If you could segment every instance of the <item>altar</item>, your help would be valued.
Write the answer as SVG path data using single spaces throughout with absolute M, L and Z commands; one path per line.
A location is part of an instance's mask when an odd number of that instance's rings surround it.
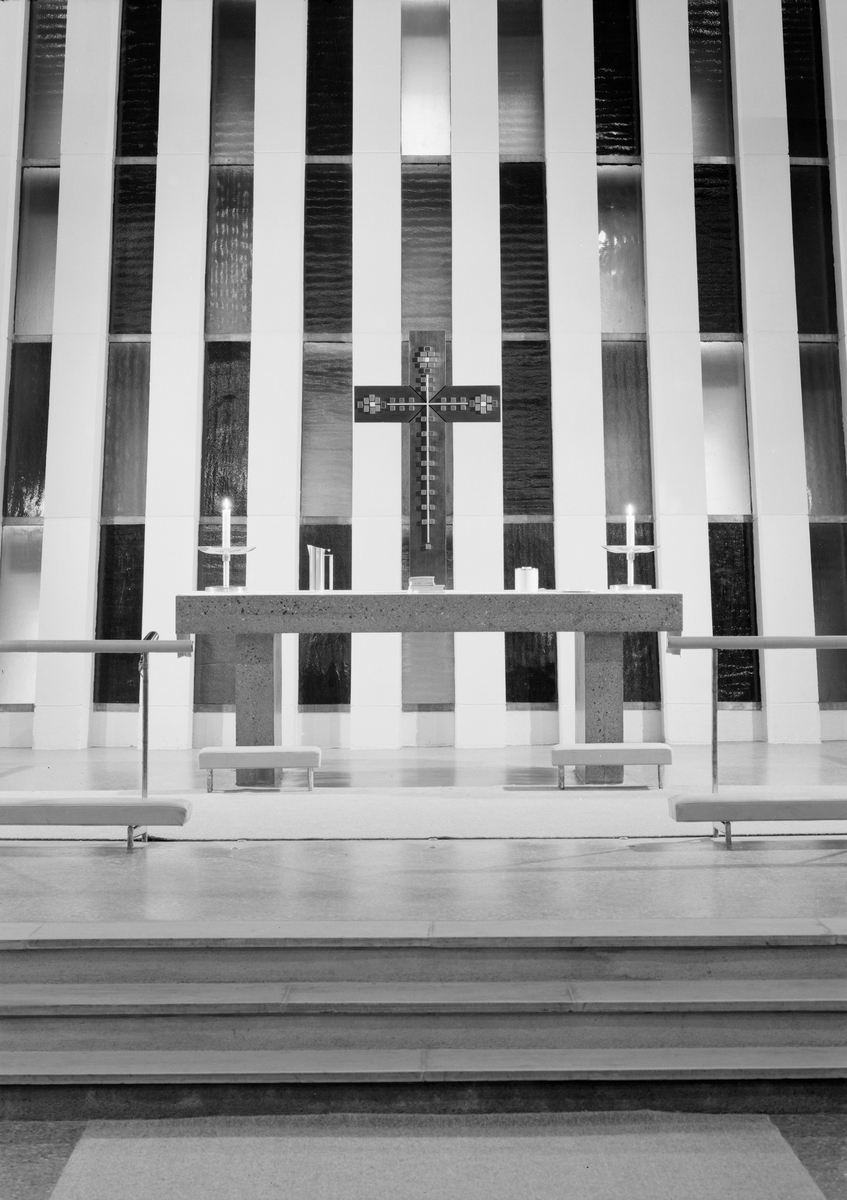
M 275 667 L 274 636 L 285 633 L 364 632 L 372 633 L 569 632 L 576 633 L 576 741 L 623 741 L 623 635 L 629 632 L 682 632 L 682 596 L 676 592 L 648 591 L 571 592 L 559 591 L 475 593 L 451 591 L 408 593 L 300 592 L 285 594 L 243 593 L 193 593 L 176 597 L 176 637 L 198 634 L 236 636 L 236 740 L 238 745 L 272 745 L 274 741 Z M 272 784 L 272 771 L 239 771 L 238 782 L 244 785 Z M 622 767 L 597 767 L 590 771 L 604 773 L 591 782 L 620 782 Z

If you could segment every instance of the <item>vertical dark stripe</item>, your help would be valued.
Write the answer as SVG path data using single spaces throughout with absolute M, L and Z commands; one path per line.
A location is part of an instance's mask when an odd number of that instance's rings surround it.
M 161 0 L 124 0 L 121 33 L 121 51 L 117 125 L 117 156 L 155 156 L 157 152 L 161 26 Z
M 635 0 L 594 0 L 594 45 L 596 132 L 597 154 L 636 156 L 641 154 L 638 79 L 637 34 Z
M 150 354 L 150 342 L 116 342 L 109 345 L 109 353 L 103 462 L 102 517 L 143 518 L 145 514 Z
M 212 156 L 241 160 L 252 157 L 253 151 L 255 94 L 255 45 L 256 23 L 255 0 L 215 0 L 212 57 L 211 151 Z
M 141 637 L 145 529 L 143 525 L 120 524 L 101 526 L 97 602 L 96 635 L 98 639 L 137 639 Z M 138 655 L 95 655 L 94 688 L 94 703 L 138 703 L 139 694 Z
M 150 332 L 152 295 L 156 170 L 154 165 L 120 165 L 115 167 L 115 186 L 112 240 L 112 265 L 110 333 L 115 334 L 137 334 Z
M 730 43 L 727 0 L 688 0 L 690 69 L 692 104 L 693 148 L 695 156 L 734 156 Z
M 231 499 L 233 515 L 247 516 L 247 505 L 250 345 L 245 342 L 207 343 L 201 465 L 201 516 L 219 515 L 221 499 Z
M 442 330 L 449 336 L 452 328 L 452 236 L 451 169 L 449 164 L 417 164 L 403 163 L 402 170 L 402 322 L 405 338 L 413 330 L 432 328 Z
M 714 636 L 754 636 L 757 632 L 757 626 L 752 523 L 724 523 L 712 522 L 709 526 L 712 622 Z M 718 683 L 718 700 L 728 702 L 758 702 L 761 698 L 758 655 L 756 651 L 735 650 L 719 652 Z
M 653 513 L 651 449 L 647 357 L 646 343 L 638 341 L 607 341 L 602 344 L 605 470 L 607 515 L 624 516 L 628 505 L 632 505 L 637 516 L 642 517 Z
M 548 295 L 545 164 L 541 163 L 500 163 L 500 214 L 502 326 L 504 332 L 545 332 L 548 328 Z
M 658 639 L 654 633 L 628 633 L 623 636 L 624 703 L 659 704 L 661 696 Z M 655 554 L 640 554 L 635 557 L 635 583 L 656 587 Z M 627 583 L 627 563 L 624 555 L 607 553 L 607 580 L 610 585 Z M 655 545 L 653 521 L 635 521 L 635 545 Z M 607 546 L 624 545 L 626 531 L 624 522 L 607 522 Z
M 350 681 L 351 639 L 349 634 L 302 634 L 299 640 L 299 703 L 305 705 L 341 705 L 350 703 Z M 308 591 L 309 581 L 307 544 L 319 546 L 332 551 L 333 558 L 334 590 L 349 590 L 351 586 L 352 552 L 352 530 L 350 524 L 302 525 L 300 532 L 299 587 Z
M 828 157 L 820 13 L 818 0 L 783 0 L 782 9 L 789 153 L 793 157 Z
M 716 333 L 741 332 L 743 328 L 738 215 L 735 168 L 733 164 L 708 164 L 694 163 L 697 262 L 700 326 L 701 332 Z
M 812 580 L 816 635 L 847 635 L 847 525 L 840 523 L 825 523 L 811 522 L 810 529 Z M 847 703 L 847 651 L 835 650 L 817 651 L 819 698 L 821 703 Z
M 306 333 L 349 332 L 352 326 L 352 167 L 346 164 L 307 164 L 305 174 L 304 255 L 304 328 Z
M 240 333 L 245 334 L 251 331 L 252 299 L 253 171 L 252 166 L 217 166 L 210 169 L 209 212 L 207 235 L 206 330 L 209 335 Z
M 20 343 L 12 345 L 3 515 L 10 518 L 42 517 L 45 480 L 51 356 L 52 345 L 45 343 Z
M 554 704 L 558 702 L 556 640 L 555 632 L 543 633 L 505 633 L 506 684 L 506 703 Z M 555 589 L 554 528 L 552 522 L 507 522 L 504 526 L 504 589 L 514 589 L 516 567 L 529 566 L 539 569 L 539 587 Z
M 25 158 L 58 160 L 60 153 L 61 124 L 63 101 L 67 0 L 38 0 L 30 5 L 23 154 Z
M 352 153 L 353 65 L 353 0 L 309 0 L 308 11 L 306 111 L 306 153 L 310 155 L 347 155 Z
M 828 167 L 822 166 L 792 166 L 790 170 L 798 329 L 801 334 L 834 334 L 838 332 L 833 246 L 831 204 Z
M 838 347 L 837 343 L 800 343 L 800 359 L 807 485 L 811 516 L 847 516 L 847 469 Z
M 502 346 L 504 512 L 509 515 L 547 515 L 553 513 L 553 474 L 549 342 L 504 342 Z

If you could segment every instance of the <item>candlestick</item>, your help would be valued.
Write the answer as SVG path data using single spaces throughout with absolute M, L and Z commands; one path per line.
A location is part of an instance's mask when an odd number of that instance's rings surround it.
M 222 560 L 222 586 L 211 586 L 205 590 L 215 592 L 243 592 L 247 589 L 241 586 L 237 587 L 230 586 L 230 563 L 233 556 L 247 555 L 254 547 L 232 545 L 231 521 L 232 515 L 232 502 L 228 497 L 221 500 L 222 525 L 220 546 L 198 546 L 199 551 L 204 554 L 221 556 Z
M 633 505 L 628 505 L 626 511 L 626 535 L 627 557 L 627 587 L 634 587 L 635 535 L 635 519 Z

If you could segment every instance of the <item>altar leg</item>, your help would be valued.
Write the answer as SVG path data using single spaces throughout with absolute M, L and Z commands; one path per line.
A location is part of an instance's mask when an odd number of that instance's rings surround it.
M 245 634 L 236 636 L 235 692 L 236 696 L 236 745 L 259 745 L 274 746 L 275 684 L 274 634 Z M 236 771 L 236 783 L 240 786 L 274 786 L 274 768 L 244 768 Z
M 623 634 L 577 633 L 575 637 L 576 651 L 576 742 L 623 742 Z M 579 782 L 595 784 L 620 784 L 623 780 L 623 766 L 590 766 L 576 768 Z

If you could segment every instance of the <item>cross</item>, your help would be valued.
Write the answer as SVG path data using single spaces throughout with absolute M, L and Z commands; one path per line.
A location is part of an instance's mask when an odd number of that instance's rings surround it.
M 491 385 L 447 385 L 446 380 L 446 333 L 411 331 L 409 345 L 409 384 L 380 387 L 358 386 L 354 388 L 354 420 L 360 423 L 417 423 L 420 427 L 419 444 L 413 436 L 410 440 L 409 501 L 410 524 L 421 531 L 417 546 L 410 544 L 410 555 L 416 550 L 430 555 L 434 548 L 433 530 L 446 526 L 447 493 L 446 461 L 437 451 L 447 427 L 459 422 L 484 423 L 500 421 L 501 406 L 500 387 Z

